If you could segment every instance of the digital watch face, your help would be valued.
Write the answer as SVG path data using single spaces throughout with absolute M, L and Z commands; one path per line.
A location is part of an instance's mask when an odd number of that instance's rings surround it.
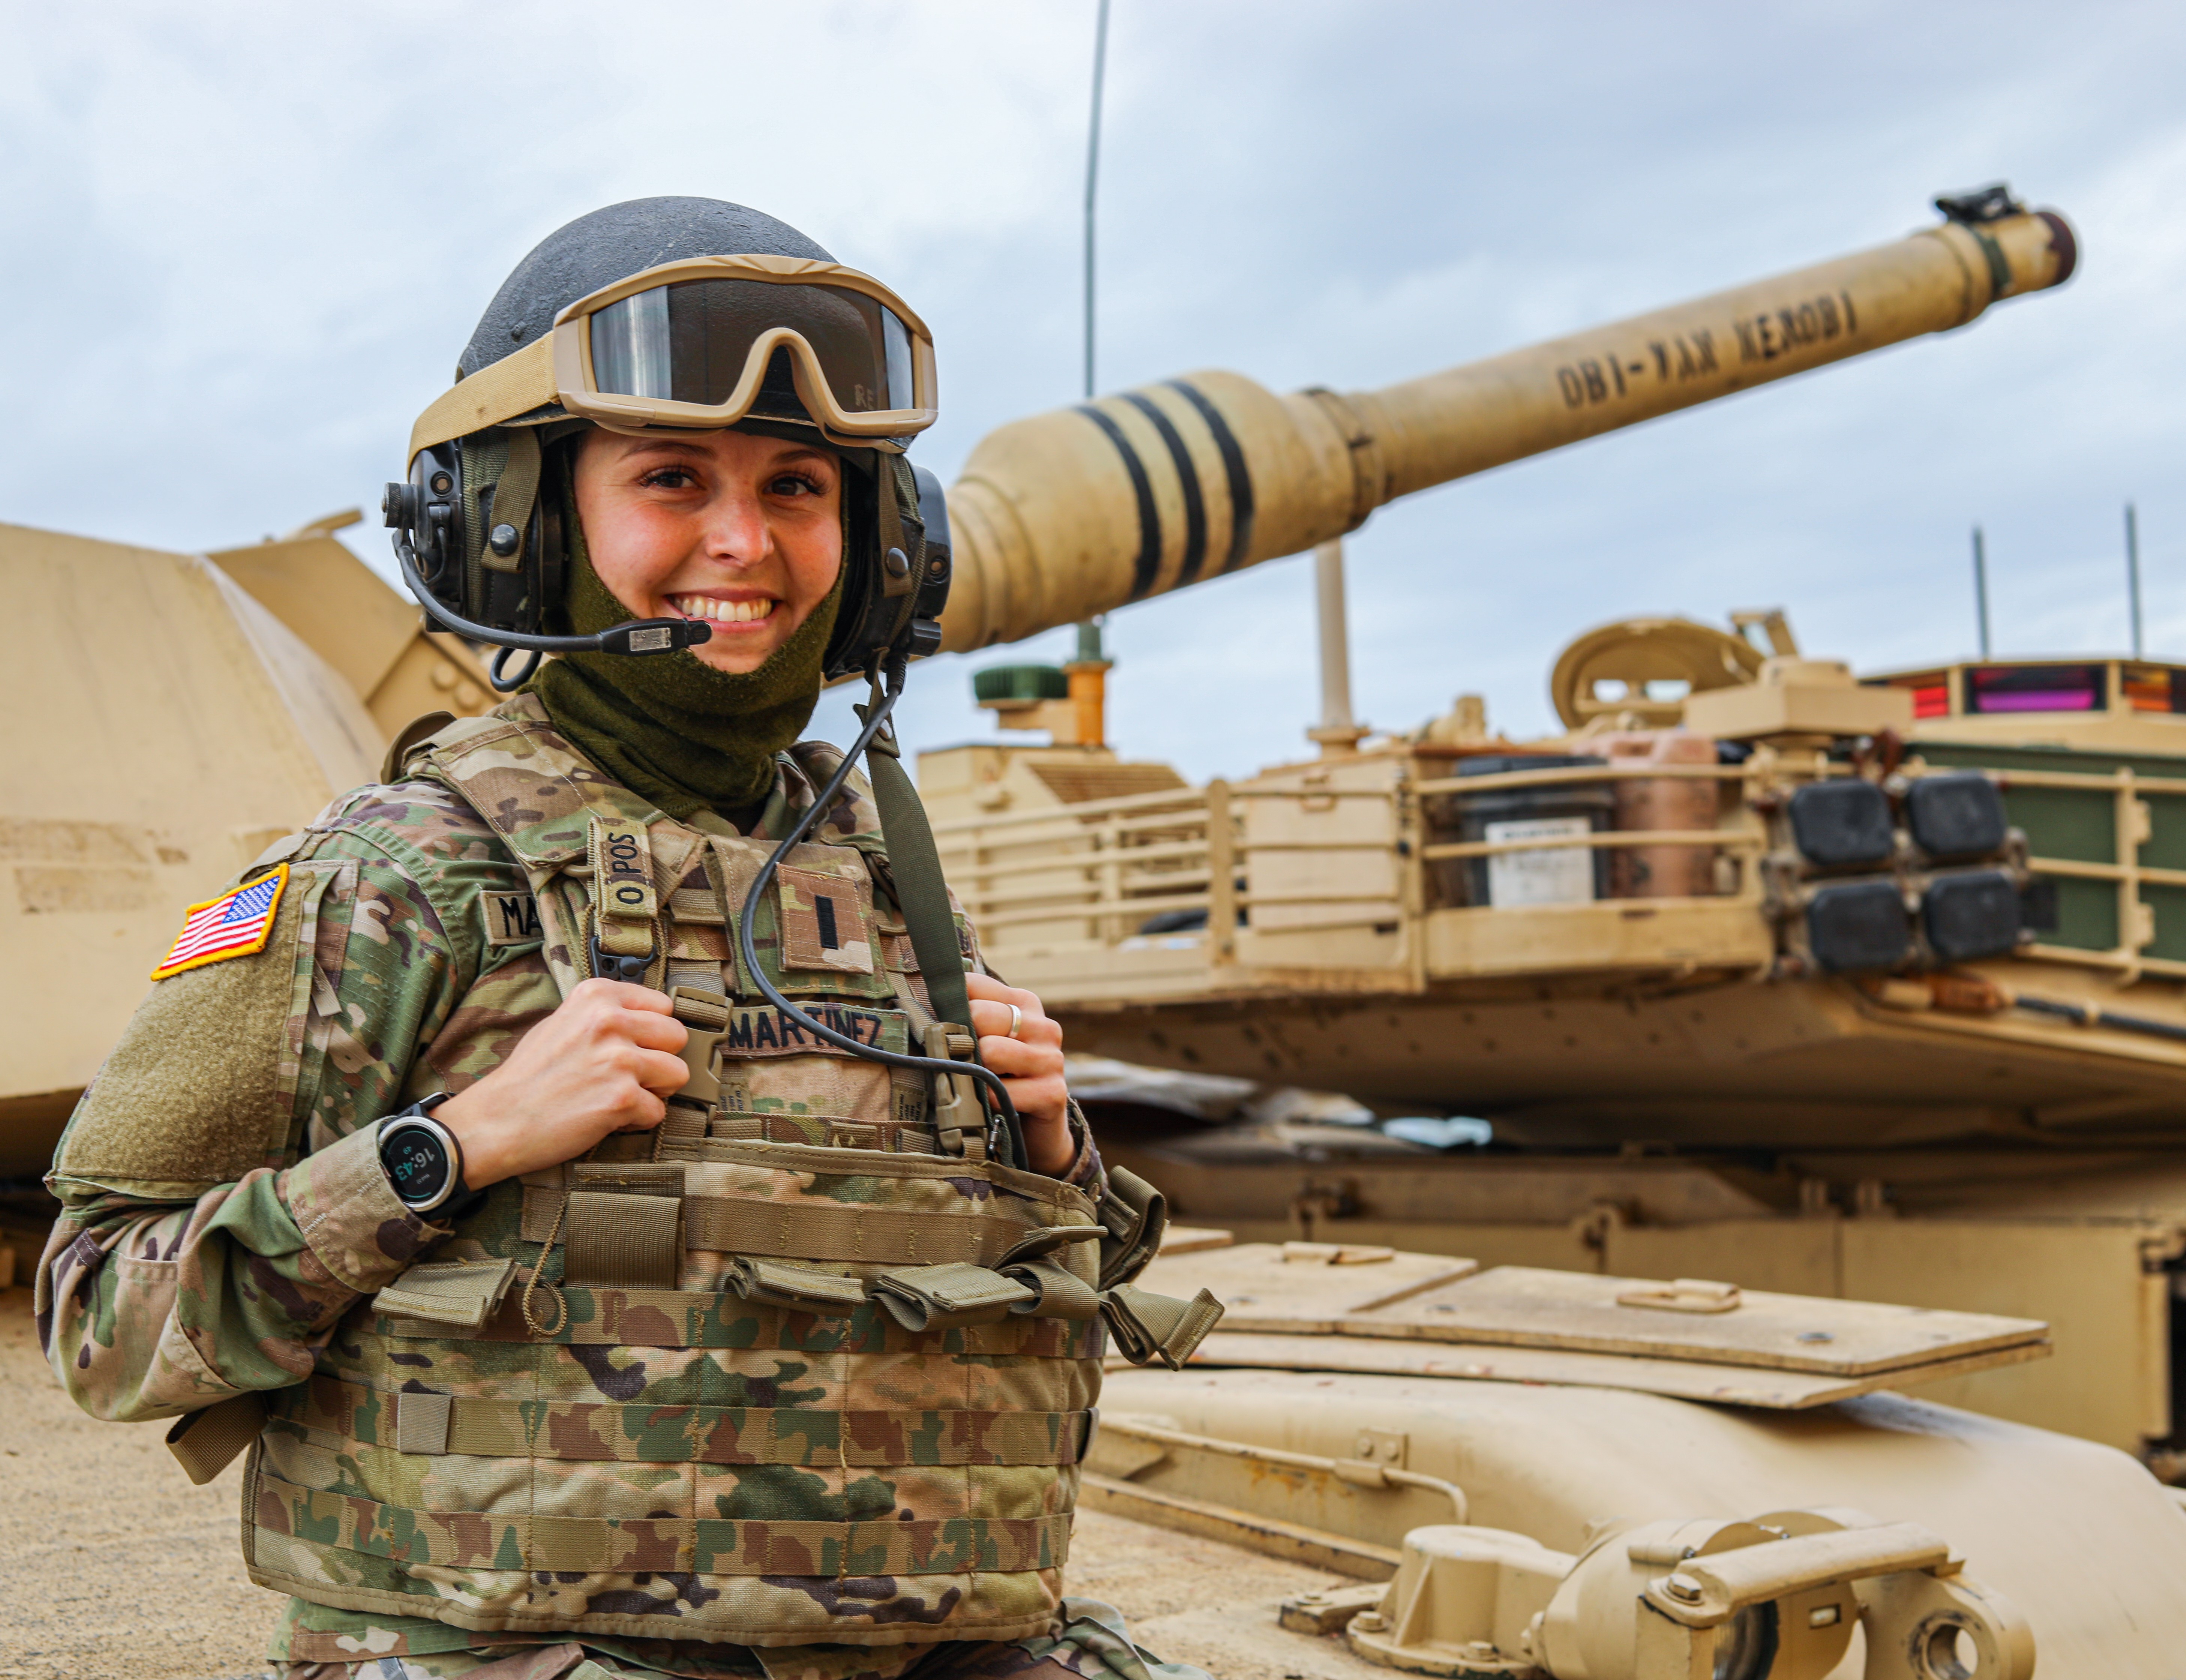
M 452 1165 L 440 1140 L 423 1127 L 403 1127 L 383 1142 L 382 1160 L 400 1200 L 414 1206 L 430 1205 L 447 1190 Z

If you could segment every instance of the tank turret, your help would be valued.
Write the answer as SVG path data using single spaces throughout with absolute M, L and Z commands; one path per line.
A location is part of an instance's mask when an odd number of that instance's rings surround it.
M 2077 266 L 2073 231 L 2055 212 L 2025 211 L 1998 188 L 1938 201 L 1942 223 L 1881 246 L 1601 327 L 1370 391 L 1342 394 L 1317 387 L 1281 396 L 1235 372 L 1200 372 L 1002 425 L 976 447 L 949 496 L 956 565 L 943 645 L 958 652 L 1012 641 L 1303 550 L 1359 527 L 1376 508 L 1419 491 L 1901 341 L 1966 325 L 1998 301 L 2060 285 Z

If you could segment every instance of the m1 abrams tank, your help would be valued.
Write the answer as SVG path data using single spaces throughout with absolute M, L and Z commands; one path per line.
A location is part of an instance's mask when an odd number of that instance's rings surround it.
M 2186 1245 L 2186 858 L 2185 671 L 2138 660 L 1983 661 L 1866 677 L 1801 653 L 1780 614 L 1752 613 L 1727 630 L 1667 618 L 1604 626 L 1566 649 L 1550 679 L 1565 733 L 1523 744 L 1492 737 L 1477 698 L 1406 737 L 1364 740 L 1337 682 L 1313 758 L 1205 786 L 1091 744 L 1066 689 L 1100 681 L 1096 667 L 983 672 L 985 704 L 1059 732 L 1051 747 L 977 746 L 926 756 L 920 770 L 950 870 L 1001 972 L 1041 992 L 1079 1048 L 1135 1063 L 1351 1093 L 1386 1114 L 1469 1114 L 1494 1121 L 1492 1150 L 1319 1160 L 1186 1135 L 1117 1134 L 1110 1145 L 1197 1218 L 1251 1236 L 1391 1244 L 1483 1259 L 2025 1315 L 2055 1323 L 2059 1361 L 1950 1379 L 1933 1392 L 2004 1415 L 2090 1436 L 2177 1468 L 2171 1296 Z M 1770 347 L 1825 348 L 1824 295 L 1839 323 L 1878 318 L 1852 275 L 1908 262 L 1920 239 L 1820 271 L 1709 302 L 1339 406 L 1325 393 L 1230 405 L 1264 420 L 1246 456 L 1291 461 L 1281 537 L 1253 536 L 1245 553 L 1320 541 L 1381 496 L 1507 458 L 1499 444 L 1591 424 L 1597 368 L 1607 404 L 1655 400 L 1694 334 L 1766 368 Z M 1227 548 L 1218 471 L 1160 478 L 1146 464 L 1177 463 L 1148 410 L 1178 432 L 1199 379 L 1098 406 L 1105 430 L 1061 415 L 1005 430 L 974 453 L 957 495 L 962 641 L 1024 632 L 1045 600 L 1059 620 L 1192 576 Z M 1903 323 L 1921 288 L 1892 282 Z M 1811 293 L 1813 334 L 1789 327 Z
M 1114 1374 L 1086 1469 L 1085 1585 L 1136 1541 L 1099 1519 L 1118 1515 L 1229 1540 L 1348 1579 L 1396 1578 L 1393 1595 L 1346 1593 L 1325 1573 L 1283 1611 L 1218 1590 L 1157 1637 L 1226 1674 L 1359 1676 L 1381 1671 L 1596 1677 L 2026 1677 L 2039 1655 L 2052 1672 L 2160 1675 L 2186 1636 L 2175 1590 L 2186 1546 L 2178 1504 L 2139 1465 L 2107 1447 L 1884 1392 L 2011 1375 L 2049 1350 L 2032 1316 L 1895 1308 L 1721 1283 L 1609 1275 L 1610 1233 L 1652 1229 L 1620 1172 L 1656 1172 L 1679 1216 L 1773 1208 L 1728 1167 L 1583 1157 L 1583 1217 L 1534 1216 L 1570 1196 L 1563 1160 L 1462 1203 L 1451 1172 L 1407 1240 L 1348 1172 L 1281 1190 L 1266 1244 L 1176 1233 L 1151 1284 L 1220 1295 L 1231 1318 L 1183 1372 Z M 33 1172 L 181 907 L 339 788 L 372 775 L 383 745 L 418 711 L 479 709 L 486 686 L 467 650 L 434 636 L 319 530 L 286 543 L 190 558 L 10 531 L 0 553 L 52 626 L 11 669 L 13 716 L 49 719 L 9 797 L 11 1041 L 1 1083 L 8 1172 Z M 951 498 L 960 579 L 950 645 L 980 647 L 1336 538 L 1393 496 L 1908 337 L 1966 323 L 1998 299 L 2060 284 L 2074 261 L 2065 225 L 1992 195 L 1948 204 L 1944 225 L 1880 250 L 1372 396 L 1275 397 L 1236 375 L 1206 374 L 1004 430 L 981 448 Z M 1256 1022 L 1331 1020 L 1435 1001 L 1434 919 L 1471 910 L 1431 899 L 1427 870 L 1559 848 L 1427 838 L 1426 800 L 1534 786 L 1440 788 L 1336 727 L 1326 758 L 1229 791 L 1084 747 L 928 763 L 928 790 L 1003 970 L 1049 990 L 1081 1038 L 1190 1065 L 1324 1071 Z M 1705 850 L 1718 891 L 1609 902 L 1721 931 L 1758 915 L 1744 767 L 1670 757 L 1638 782 L 1706 784 L 1718 801 L 1707 831 L 1587 828 L 1588 845 L 1675 879 L 1686 851 Z M 1629 934 L 1609 997 L 1746 986 L 1780 955 L 1767 916 L 1727 967 Z M 109 621 L 119 599 L 159 620 L 166 666 L 121 670 L 63 643 L 93 603 Z M 1784 728 L 1753 733 L 1785 789 L 1845 782 L 1820 749 L 1844 731 Z M 1515 1249 L 1577 1224 L 1603 1234 L 1549 1271 Z M 2008 877 L 2015 908 L 2028 864 L 2009 839 L 1989 856 L 1948 862 Z M 1539 1006 L 1539 975 L 1497 970 L 1480 994 Z M 1188 1206 L 1218 1200 L 1181 1165 L 1141 1152 Z M 1198 911 L 1202 926 L 1147 935 L 1149 919 Z M 1331 893 L 1320 869 L 1330 859 L 1357 879 Z

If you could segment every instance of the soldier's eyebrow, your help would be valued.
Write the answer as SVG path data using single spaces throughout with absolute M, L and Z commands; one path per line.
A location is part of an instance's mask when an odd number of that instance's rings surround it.
M 704 444 L 687 438 L 659 437 L 625 439 L 621 460 L 627 462 L 651 457 L 670 456 L 686 458 L 711 459 L 710 452 Z M 810 464 L 820 464 L 838 470 L 841 463 L 829 450 L 794 444 L 783 454 L 769 464 L 769 471 L 790 471 Z

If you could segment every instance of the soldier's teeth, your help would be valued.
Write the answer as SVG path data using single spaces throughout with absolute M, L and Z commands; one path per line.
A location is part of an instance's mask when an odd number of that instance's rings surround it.
M 716 621 L 732 623 L 756 621 L 770 616 L 776 603 L 771 598 L 743 601 L 723 601 L 704 597 L 686 596 L 674 598 L 674 604 L 686 616 L 704 618 Z

